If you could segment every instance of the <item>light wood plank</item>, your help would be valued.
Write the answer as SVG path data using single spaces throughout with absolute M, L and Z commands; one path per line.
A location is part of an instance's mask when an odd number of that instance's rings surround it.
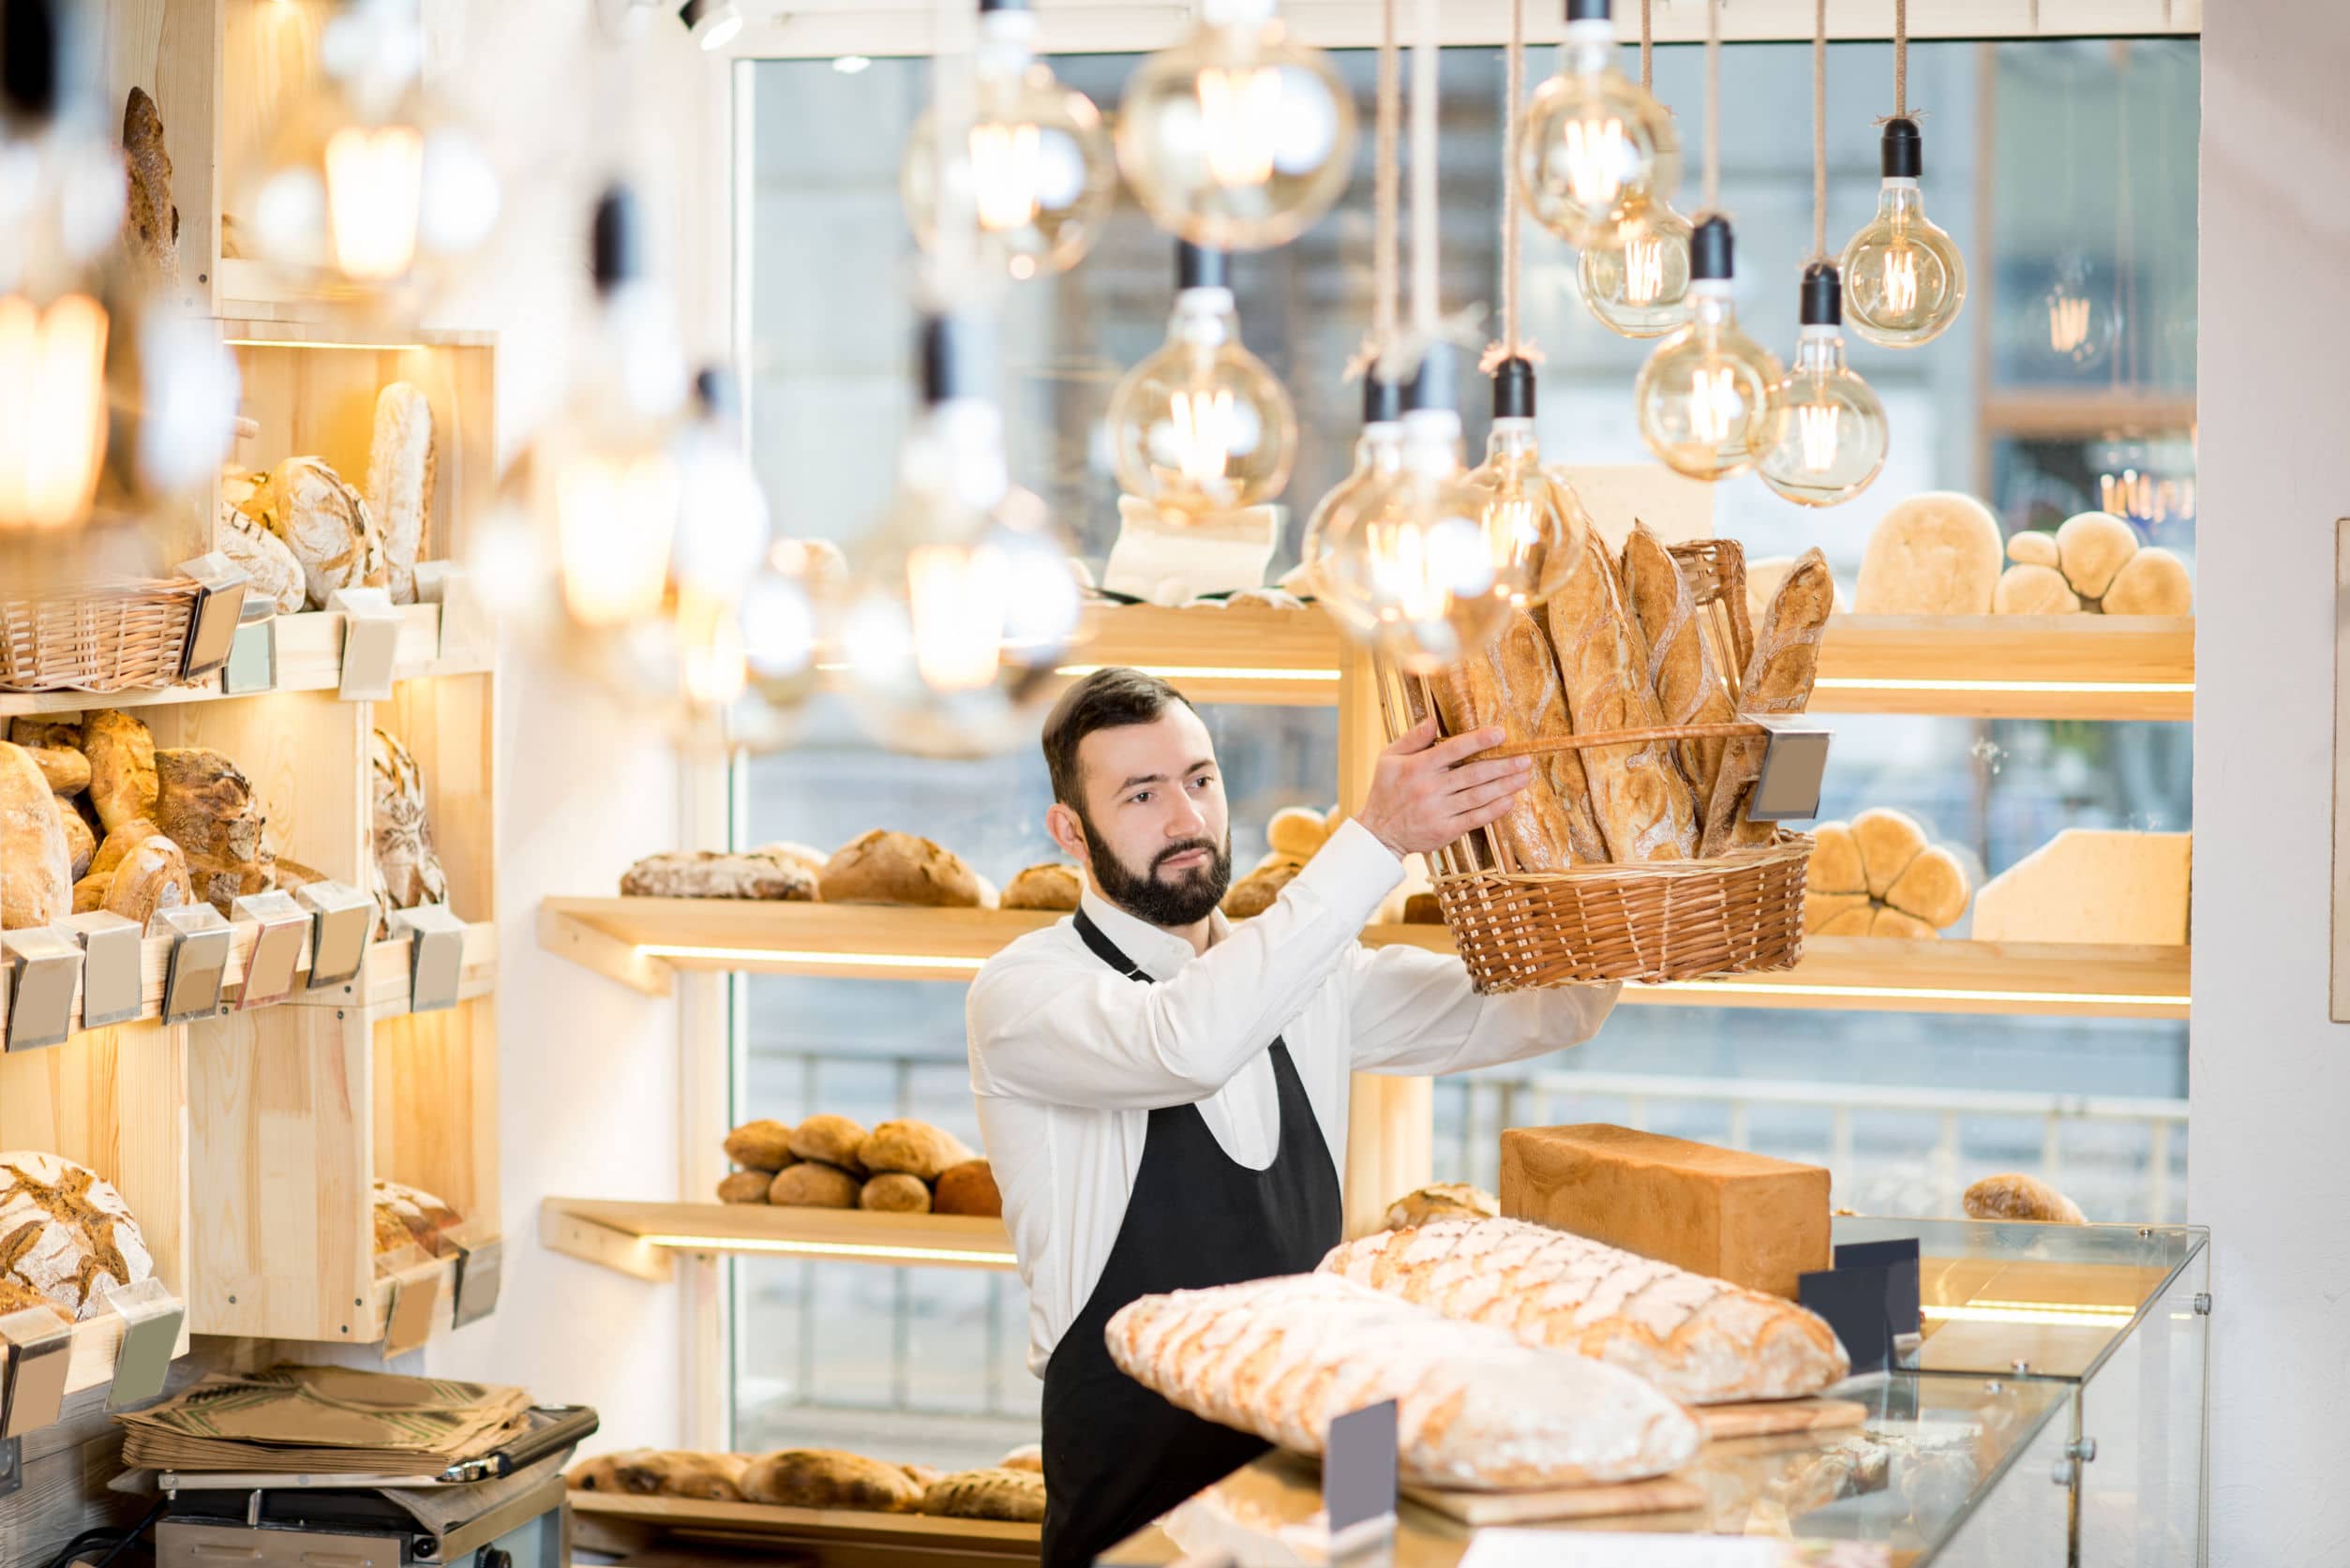
M 442 1198 L 470 1223 L 496 1225 L 499 1205 L 497 1054 L 494 999 L 481 998 L 442 1011 L 387 1018 L 374 1023 L 374 1174 L 420 1187 Z
M 1927 713 L 1957 716 L 2186 720 L 2193 717 L 2194 668 L 2193 618 L 2073 616 L 1896 617 L 1837 615 L 1827 621 L 1811 712 Z
M 1423 1507 L 1474 1528 L 1565 1520 L 1676 1513 L 1702 1508 L 1706 1498 L 1695 1484 L 1677 1476 L 1661 1476 L 1640 1481 L 1527 1491 L 1480 1492 L 1404 1485 L 1399 1494 Z
M 435 847 L 448 879 L 451 906 L 468 921 L 489 921 L 495 915 L 494 814 L 496 724 L 493 677 L 484 675 L 407 682 L 396 688 L 392 702 L 373 705 L 373 724 L 402 740 L 418 763 Z
M 541 1206 L 539 1238 L 543 1248 L 586 1261 L 650 1282 L 666 1283 L 674 1277 L 674 1264 L 669 1251 L 647 1244 L 635 1235 L 562 1209 L 560 1200 L 549 1200 Z
M 382 1020 L 408 1013 L 411 997 L 412 940 L 406 937 L 372 943 L 359 976 L 342 985 L 315 990 L 296 990 L 281 1006 L 305 1009 L 366 1009 L 371 1018 Z M 497 933 L 494 924 L 476 921 L 466 926 L 457 995 L 460 1002 L 488 995 L 495 988 L 497 966 Z
M 968 1545 L 1000 1545 L 1024 1550 L 1031 1559 L 1041 1532 L 1039 1525 L 1001 1521 L 940 1518 L 918 1515 L 793 1508 L 771 1505 L 575 1491 L 568 1496 L 573 1512 L 588 1519 L 655 1525 L 668 1528 L 816 1541 L 856 1542 L 929 1551 Z
M 544 1201 L 543 1214 L 561 1214 L 628 1237 L 664 1239 L 653 1244 L 670 1250 L 796 1254 L 894 1266 L 930 1266 L 1010 1269 L 1016 1263 L 1008 1232 L 999 1218 L 709 1202 L 665 1202 L 551 1197 Z

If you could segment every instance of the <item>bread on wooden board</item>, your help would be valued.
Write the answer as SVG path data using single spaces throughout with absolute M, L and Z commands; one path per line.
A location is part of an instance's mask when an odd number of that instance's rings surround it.
M 1928 844 L 1923 829 L 1910 816 L 1895 809 L 1879 807 L 1864 810 L 1851 818 L 1850 832 L 1865 871 L 1867 891 L 1880 903 L 1893 884 Z
M 157 803 L 157 786 L 153 739 L 145 724 L 134 717 L 112 709 L 93 712 L 84 718 L 82 749 L 92 767 L 92 779 L 87 791 L 104 827 L 111 832 L 133 820 L 152 816 Z
M 402 908 L 449 902 L 449 884 L 437 854 L 428 819 L 421 768 L 409 749 L 396 737 L 378 727 L 370 732 L 374 862 L 381 871 L 394 907 Z
M 2067 519 L 2054 533 L 2062 574 L 2077 594 L 2088 600 L 2102 600 L 2120 568 L 2139 550 L 2138 535 L 2127 521 L 2103 512 L 2086 512 Z
M 133 921 L 144 928 L 159 910 L 194 904 L 200 901 L 186 855 L 173 840 L 160 832 L 139 839 L 109 874 L 97 907 Z
M 86 874 L 97 846 L 94 832 L 79 812 L 68 801 L 60 796 L 58 802 L 60 823 L 66 836 L 69 863 L 68 875 L 77 880 Z
M 1573 729 L 1579 736 L 1657 726 L 1664 721 L 1650 678 L 1649 654 L 1639 620 L 1625 605 L 1621 583 L 1603 539 L 1594 530 L 1581 534 L 1587 560 L 1546 603 L 1547 623 Z M 1699 843 L 1694 800 L 1669 742 L 1650 740 L 1580 750 L 1594 817 L 1612 860 L 1623 864 L 1685 859 L 1695 854 Z
M 899 1467 L 845 1451 L 819 1449 L 786 1449 L 751 1458 L 739 1484 L 745 1501 L 784 1506 L 909 1513 L 921 1500 L 921 1488 Z
M 1325 840 L 1329 830 L 1322 812 L 1314 808 L 1293 806 L 1278 810 L 1268 821 L 1265 835 L 1269 849 L 1285 856 L 1302 860 L 1310 859 Z
M 1303 863 L 1283 858 L 1275 859 L 1234 883 L 1219 905 L 1227 918 L 1235 919 L 1250 918 L 1272 906 L 1282 891 L 1302 868 Z
M 858 1207 L 862 1181 L 857 1176 L 825 1162 L 802 1160 L 786 1168 L 772 1178 L 768 1189 L 768 1202 L 779 1206 L 850 1209 Z
M 765 1203 L 769 1202 L 769 1192 L 775 1173 L 755 1169 L 732 1171 L 719 1180 L 715 1189 L 718 1200 L 726 1203 Z
M 2001 575 L 1996 587 L 1992 607 L 1996 614 L 2047 615 L 2078 613 L 2082 608 L 2081 602 L 2061 573 L 2051 566 L 2027 563 L 2010 566 Z
M 930 1187 L 919 1177 L 904 1172 L 887 1172 L 868 1179 L 861 1187 L 858 1207 L 870 1211 L 902 1213 L 927 1213 L 933 1208 Z
M 1493 648 L 1428 679 L 1445 735 L 1458 736 L 1484 727 L 1499 727 L 1512 746 L 1570 735 L 1573 730 L 1555 659 L 1538 621 L 1526 610 L 1512 610 Z M 1530 777 L 1506 812 L 1488 829 L 1517 872 L 1558 872 L 1579 863 L 1604 863 L 1608 853 L 1592 809 L 1589 786 L 1580 757 L 1570 750 L 1538 755 Z M 1472 836 L 1482 850 L 1485 831 Z
M 1417 1188 L 1391 1202 L 1385 1212 L 1385 1223 L 1390 1230 L 1405 1229 L 1447 1217 L 1494 1217 L 1499 1212 L 1497 1198 L 1467 1183 L 1438 1183 Z
M 1621 567 L 1622 592 L 1648 650 L 1648 677 L 1662 723 L 1675 726 L 1727 723 L 1736 717 L 1727 684 L 1702 632 L 1694 594 L 1667 547 L 1642 524 L 1636 523 L 1626 541 Z M 1677 741 L 1671 746 L 1696 803 L 1709 800 L 1727 739 L 1694 738 Z
M 92 1170 L 51 1153 L 36 1151 L 0 1152 L 0 1277 L 35 1292 L 80 1319 L 101 1307 L 106 1291 L 141 1282 L 154 1275 L 154 1265 L 137 1220 L 118 1191 Z
M 934 1187 L 933 1211 L 939 1214 L 1000 1217 L 1003 1202 L 989 1162 L 984 1158 L 975 1158 L 954 1165 L 940 1173 Z
M 53 794 L 30 751 L 14 743 L 0 742 L 0 926 L 11 929 L 46 925 L 71 913 L 74 900 L 71 850 L 58 797 Z
M 1969 1186 L 1961 1200 L 1967 1217 L 1978 1219 L 2044 1222 L 2079 1225 L 2087 1223 L 2083 1211 L 2069 1198 L 2038 1178 L 2023 1173 L 2003 1173 L 1985 1177 Z
M 44 746 L 26 746 L 25 750 L 41 773 L 48 788 L 58 797 L 70 797 L 86 790 L 91 781 L 91 769 L 87 757 L 77 749 Z
M 1042 1470 L 1042 1451 L 1040 1443 L 1028 1443 L 1017 1446 L 1008 1452 L 998 1460 L 995 1468 L 1037 1472 L 1040 1474 Z
M 732 853 L 696 851 L 656 853 L 636 860 L 622 876 L 619 889 L 623 896 L 812 902 L 816 896 L 816 881 L 801 866 L 762 851 Z
M 793 1161 L 788 1142 L 794 1130 L 790 1125 L 768 1118 L 759 1118 L 745 1123 L 731 1130 L 724 1141 L 724 1151 L 729 1161 L 750 1170 L 772 1172 L 780 1171 Z
M 1969 894 L 1968 873 L 1955 855 L 1941 846 L 1929 845 L 1919 851 L 1884 892 L 1883 903 L 1938 931 L 1953 925 L 1964 915 Z
M 432 411 L 424 392 L 409 382 L 394 381 L 378 395 L 366 496 L 382 533 L 387 589 L 393 604 L 415 603 L 415 567 L 426 556 L 436 466 L 436 439 Z
M 856 1162 L 870 1172 L 907 1172 L 925 1182 L 934 1180 L 946 1169 L 974 1157 L 974 1152 L 958 1138 L 934 1125 L 908 1117 L 878 1123 L 858 1146 Z
M 1045 1514 L 1045 1485 L 1041 1472 L 1000 1467 L 951 1473 L 934 1480 L 925 1488 L 917 1507 L 926 1516 L 1019 1522 L 1041 1522 Z
M 867 1173 L 860 1161 L 860 1152 L 869 1130 L 852 1119 L 830 1113 L 821 1113 L 806 1118 L 794 1128 L 787 1142 L 791 1153 L 800 1159 L 823 1161 L 861 1177 Z
M 2059 566 L 2060 555 L 2054 532 L 2035 530 L 2025 530 L 2013 534 L 2007 539 L 2006 555 L 2014 563 L 2056 568 Z
M 1632 1373 L 1677 1400 L 1704 1404 L 1812 1395 L 1844 1379 L 1849 1359 L 1824 1321 L 1788 1299 L 1690 1272 L 1543 1225 L 1501 1219 L 1440 1219 L 1414 1230 L 1385 1232 L 1342 1244 L 1325 1258 L 1321 1268 L 1448 1316 L 1503 1330 L 1529 1345 L 1591 1358 Z
M 1022 869 L 1004 888 L 998 904 L 1003 909 L 1068 912 L 1075 911 L 1080 905 L 1084 885 L 1079 869 L 1063 862 L 1046 862 Z
M 155 101 L 142 86 L 131 85 L 127 96 L 122 128 L 122 148 L 127 176 L 127 197 L 122 235 L 125 251 L 135 268 L 151 285 L 167 295 L 176 291 L 179 279 L 177 244 L 180 229 L 179 215 L 172 198 L 172 165 L 166 147 L 164 128 Z
M 1834 602 L 1834 584 L 1823 555 L 1815 547 L 1801 556 L 1753 630 L 1754 647 L 1741 682 L 1740 711 L 1766 715 L 1800 713 L 1806 708 L 1817 672 L 1819 640 Z M 1746 811 L 1759 776 L 1768 744 L 1765 737 L 1734 737 L 1724 750 L 1721 769 L 1703 813 L 1702 856 L 1709 859 L 1739 846 L 1770 844 L 1777 829 L 1773 822 L 1748 820 Z
M 1804 909 L 1804 928 L 1805 934 L 1864 934 L 1874 906 L 1865 892 L 1842 893 L 1812 891 L 1806 889 Z M 1857 920 L 1847 918 L 1856 911 L 1860 917 Z
M 2103 614 L 2182 617 L 2193 613 L 2193 584 L 2183 560 L 2166 549 L 2149 546 L 2137 550 L 2118 571 L 2101 600 Z
M 1990 612 L 2004 549 L 1998 524 L 1987 507 L 1974 498 L 1953 492 L 1926 492 L 1905 499 L 1891 508 L 1874 529 L 1865 547 L 1853 602 L 1855 612 L 1865 615 L 1978 615 Z
M 826 864 L 818 883 L 824 903 L 871 903 L 936 907 L 980 907 L 980 884 L 969 867 L 957 856 L 924 837 L 884 829 L 872 829 L 837 850 Z
M 1496 1328 L 1447 1319 L 1332 1272 L 1269 1278 L 1205 1290 L 1143 1296 L 1114 1314 L 1105 1334 L 1112 1357 L 1121 1370 L 1184 1410 L 1304 1454 L 1321 1453 L 1331 1418 L 1391 1397 L 1398 1402 L 1398 1464 L 1405 1480 L 1468 1488 L 1519 1488 L 1639 1479 L 1677 1469 L 1694 1456 L 1699 1441 L 1696 1424 L 1681 1407 L 1636 1376 L 1594 1361 L 1564 1358 L 1528 1348 Z M 1397 1235 L 1427 1236 L 1433 1226 Z
M 262 490 L 267 475 L 236 470 L 223 472 L 213 545 L 247 572 L 251 583 L 248 592 L 272 604 L 279 614 L 300 613 L 307 601 L 307 584 L 301 563 L 288 545 L 261 521 Z
M 273 469 L 258 500 L 262 521 L 287 545 L 304 569 L 307 601 L 312 608 L 324 608 L 333 592 L 346 588 L 388 586 L 380 526 L 359 492 L 320 456 L 297 455 L 286 458 Z

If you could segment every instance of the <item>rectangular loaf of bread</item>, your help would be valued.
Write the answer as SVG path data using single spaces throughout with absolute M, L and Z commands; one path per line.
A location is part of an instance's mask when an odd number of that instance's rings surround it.
M 1807 705 L 1817 673 L 1819 640 L 1834 605 L 1834 585 L 1822 553 L 1815 547 L 1802 555 L 1777 590 L 1754 631 L 1754 646 L 1741 682 L 1740 711 L 1764 715 L 1801 713 Z M 1720 770 L 1705 805 L 1701 855 L 1710 858 L 1739 846 L 1769 844 L 1776 831 L 1774 822 L 1747 820 L 1746 809 L 1759 777 L 1768 743 L 1762 737 L 1738 737 L 1725 747 Z
M 1695 1456 L 1699 1433 L 1686 1411 L 1645 1381 L 1603 1363 L 1531 1349 L 1499 1330 L 1446 1318 L 1332 1274 L 1321 1272 L 1139 1298 L 1112 1317 L 1105 1334 L 1112 1357 L 1123 1371 L 1180 1408 L 1301 1453 L 1320 1454 L 1332 1418 L 1385 1399 L 1398 1401 L 1399 1468 L 1406 1479 L 1438 1486 L 1506 1489 L 1639 1479 L 1669 1472 Z
M 1572 726 L 1550 650 L 1534 616 L 1515 609 L 1491 650 L 1429 679 L 1445 733 L 1457 736 L 1486 725 L 1499 725 L 1511 745 L 1568 735 Z M 1531 780 L 1492 830 L 1520 872 L 1549 872 L 1608 859 L 1606 846 L 1594 820 L 1580 756 L 1570 750 L 1539 755 Z
M 1792 1302 L 1689 1272 L 1550 1227 L 1513 1219 L 1443 1218 L 1417 1228 L 1385 1232 L 1340 1245 L 1321 1268 L 1457 1319 L 1506 1331 L 1527 1344 L 1576 1353 L 1636 1374 L 1677 1399 L 1699 1404 L 1810 1396 L 1842 1380 L 1849 1370 L 1846 1352 L 1823 1321 Z

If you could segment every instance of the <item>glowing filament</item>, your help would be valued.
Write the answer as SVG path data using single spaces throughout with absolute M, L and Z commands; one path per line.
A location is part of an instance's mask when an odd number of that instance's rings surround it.
M 1221 186 L 1262 186 L 1270 179 L 1273 170 L 1281 92 L 1279 73 L 1271 68 L 1233 69 L 1211 67 L 1201 70 L 1196 80 L 1206 160 L 1210 176 Z
M 1898 245 L 1883 253 L 1882 284 L 1884 302 L 1888 310 L 1902 313 L 1914 311 L 1918 306 L 1919 286 L 1916 254 L 1908 245 Z
M 657 612 L 666 592 L 669 551 L 680 501 L 680 475 L 666 455 L 655 453 L 621 457 L 583 456 L 564 466 L 555 481 L 560 565 L 564 601 L 575 617 L 586 626 L 610 628 Z
M 924 685 L 936 692 L 971 691 L 992 684 L 998 672 L 1010 578 L 1008 562 L 999 549 L 922 545 L 908 552 L 907 583 L 916 665 Z
M 1727 440 L 1744 404 L 1737 388 L 1735 371 L 1729 366 L 1701 366 L 1695 372 L 1690 396 L 1690 422 L 1693 435 L 1699 440 L 1717 445 Z
M 1630 158 L 1620 117 L 1598 120 L 1585 119 L 1569 121 L 1564 128 L 1564 160 L 1568 188 L 1575 202 L 1592 208 L 1610 207 L 1616 202 L 1622 189 L 1624 171 Z
M 95 491 L 106 447 L 108 414 L 104 372 L 109 323 L 105 310 L 88 295 L 71 293 L 53 302 L 44 313 L 20 295 L 0 299 L 0 530 L 62 528 L 83 518 Z
M 1833 403 L 1806 403 L 1795 410 L 1804 465 L 1809 472 L 1825 474 L 1832 469 L 1837 456 L 1839 410 Z
M 2070 355 L 2080 350 L 2088 340 L 2089 334 L 2090 303 L 2088 299 L 2076 296 L 2061 296 L 2048 301 L 2049 330 L 2051 349 L 2055 353 Z
M 1624 249 L 1624 294 L 1627 303 L 1638 306 L 1654 305 L 1664 291 L 1664 249 L 1662 242 L 1654 238 L 1640 238 L 1629 242 Z
M 1234 394 L 1226 388 L 1212 391 L 1176 392 L 1171 398 L 1170 413 L 1174 428 L 1178 470 L 1185 479 L 1198 486 L 1220 485 L 1225 480 L 1237 432 Z
M 1040 205 L 1037 193 L 1040 130 L 1035 124 L 1005 125 L 974 125 L 970 136 L 975 204 L 980 224 L 989 231 L 1023 229 L 1034 219 Z
M 330 237 L 337 267 L 354 281 L 379 282 L 398 277 L 412 266 L 417 247 L 424 146 L 422 134 L 412 126 L 389 126 L 372 129 L 347 126 L 329 136 L 324 151 Z
M 1432 526 L 1421 522 L 1393 520 L 1370 523 L 1364 534 L 1374 600 L 1381 607 L 1382 620 L 1429 624 L 1445 619 L 1458 601 L 1484 592 L 1493 581 L 1487 530 L 1452 516 Z
M 680 676 L 683 694 L 694 704 L 714 708 L 726 708 L 741 695 L 747 682 L 747 655 L 741 621 L 719 597 L 681 590 L 675 620 L 681 664 Z

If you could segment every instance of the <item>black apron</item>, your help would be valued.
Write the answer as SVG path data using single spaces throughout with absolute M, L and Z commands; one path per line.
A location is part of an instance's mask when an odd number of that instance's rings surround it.
M 1193 1104 L 1150 1111 L 1145 1151 L 1114 1248 L 1084 1308 L 1060 1339 L 1047 1363 L 1042 1408 L 1043 1457 L 1048 1503 L 1042 1539 L 1042 1568 L 1080 1568 L 1175 1505 L 1267 1451 L 1265 1441 L 1182 1411 L 1118 1370 L 1107 1351 L 1103 1332 L 1113 1313 L 1142 1295 L 1310 1271 L 1341 1238 L 1341 1198 L 1335 1167 L 1284 1041 L 1270 1046 L 1280 1113 L 1275 1159 L 1260 1172 L 1227 1157 Z M 1074 927 L 1091 951 L 1130 978 L 1150 981 L 1081 910 Z

